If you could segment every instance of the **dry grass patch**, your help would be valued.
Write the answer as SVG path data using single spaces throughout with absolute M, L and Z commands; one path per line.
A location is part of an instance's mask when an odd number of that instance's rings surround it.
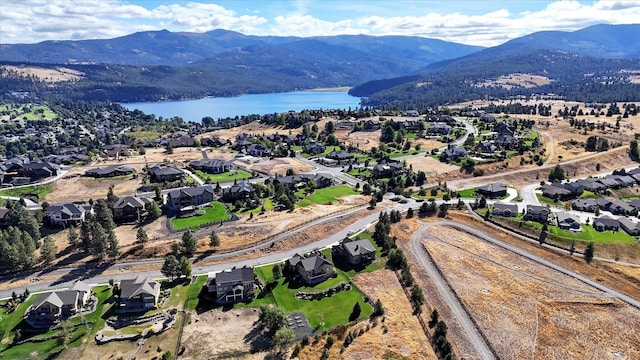
M 256 171 L 271 176 L 275 176 L 276 174 L 284 176 L 288 169 L 292 169 L 295 173 L 308 172 L 313 170 L 313 167 L 294 158 L 275 158 L 268 160 L 264 160 L 257 163 L 246 163 L 240 160 L 236 161 L 236 162 L 249 171 Z
M 610 358 L 612 350 L 630 358 L 640 357 L 637 345 L 640 338 L 631 330 L 640 327 L 640 312 L 633 308 L 579 281 L 470 235 L 445 226 L 429 228 L 429 235 L 424 244 L 475 318 L 502 359 L 542 358 L 559 358 L 551 354 L 564 354 L 574 358 L 583 358 L 597 354 L 596 358 Z
M 458 172 L 460 168 L 459 166 L 449 164 L 441 162 L 440 161 L 429 156 L 418 156 L 414 157 L 406 158 L 407 166 L 411 165 L 414 172 L 423 171 L 426 173 L 427 177 L 430 177 L 450 172 Z M 434 182 L 430 179 L 428 179 L 429 182 Z
M 83 79 L 85 74 L 79 71 L 62 67 L 56 67 L 51 69 L 32 66 L 19 66 L 3 65 L 3 67 L 10 71 L 14 71 L 23 76 L 35 76 L 41 80 L 49 83 L 53 83 L 65 81 L 75 81 Z

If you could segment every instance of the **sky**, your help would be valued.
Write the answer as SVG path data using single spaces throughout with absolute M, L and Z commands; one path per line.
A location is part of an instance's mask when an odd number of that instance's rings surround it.
M 519 1 L 515 0 L 491 1 L 473 0 L 423 1 L 405 0 L 386 1 L 380 0 L 308 0 L 288 1 L 266 0 L 184 1 L 172 0 L 0 0 L 0 43 L 33 43 L 49 40 L 73 40 L 113 38 L 136 32 L 166 29 L 173 32 L 204 32 L 216 29 L 232 30 L 248 35 L 296 36 L 302 37 L 349 34 L 421 36 L 477 46 L 495 46 L 517 37 L 543 30 L 573 31 L 595 24 L 627 24 L 640 22 L 640 0 L 630 1 L 602 0 L 598 1 L 556 0 Z

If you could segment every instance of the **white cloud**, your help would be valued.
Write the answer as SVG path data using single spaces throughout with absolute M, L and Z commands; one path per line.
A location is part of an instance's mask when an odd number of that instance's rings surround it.
M 393 35 L 410 35 L 436 38 L 444 40 L 484 46 L 492 46 L 516 37 L 542 30 L 575 30 L 598 23 L 621 24 L 640 20 L 640 1 L 613 1 L 603 0 L 591 3 L 584 3 L 573 0 L 551 2 L 542 10 L 513 13 L 508 10 L 509 3 L 505 2 L 503 9 L 488 9 L 486 13 L 473 15 L 465 14 L 462 2 L 455 12 L 439 12 L 432 2 L 407 2 L 404 12 L 408 15 L 400 15 L 404 3 L 379 1 L 363 3 L 342 2 L 334 4 L 343 8 L 339 13 L 341 17 L 323 18 L 319 9 L 315 15 L 313 9 L 326 4 L 305 1 L 277 2 L 256 9 L 240 9 L 242 15 L 219 4 L 204 2 L 185 2 L 169 3 L 150 9 L 120 0 L 1 0 L 0 5 L 0 43 L 31 42 L 46 40 L 100 38 L 119 36 L 138 31 L 167 29 L 173 31 L 204 32 L 219 28 L 237 31 L 250 35 L 310 36 L 348 34 Z M 267 19 L 267 6 L 271 10 L 278 9 L 278 14 Z M 377 16 L 366 14 L 368 4 L 375 8 Z M 396 16 L 382 16 L 384 7 L 389 9 L 388 13 Z M 346 11 L 349 7 L 359 11 Z

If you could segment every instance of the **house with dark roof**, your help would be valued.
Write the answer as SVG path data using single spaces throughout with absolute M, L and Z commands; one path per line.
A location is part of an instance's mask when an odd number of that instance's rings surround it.
M 324 144 L 320 143 L 310 143 L 312 144 L 307 144 L 303 146 L 303 152 L 307 154 L 313 155 L 317 155 L 322 153 L 326 151 L 326 147 Z
M 17 169 L 18 176 L 29 178 L 33 181 L 39 179 L 56 176 L 61 167 L 57 164 L 49 162 L 43 161 L 32 161 L 23 165 Z
M 190 147 L 194 146 L 196 142 L 194 138 L 190 136 L 187 135 L 183 135 L 176 138 L 172 139 L 168 142 L 172 147 Z
M 251 301 L 255 295 L 255 275 L 252 268 L 248 267 L 236 268 L 234 268 L 217 273 L 209 273 L 206 285 L 207 291 L 215 297 L 217 303 L 222 304 Z
M 25 313 L 25 320 L 32 326 L 36 328 L 48 328 L 63 319 L 74 315 L 81 311 L 88 304 L 92 294 L 90 286 L 81 281 L 77 281 L 70 289 L 54 291 L 43 295 L 35 300 L 31 306 Z
M 204 146 L 216 147 L 221 147 L 226 145 L 227 143 L 228 142 L 216 136 L 211 136 L 213 137 L 203 138 L 201 140 L 201 144 Z
M 614 175 L 610 175 L 606 176 L 609 177 L 613 179 L 618 182 L 620 187 L 630 187 L 636 185 L 636 180 L 630 176 L 625 174 L 618 174 Z
M 187 187 L 173 190 L 168 193 L 166 199 L 166 203 L 165 205 L 168 209 L 173 210 L 188 211 L 193 210 L 197 207 L 208 204 L 215 200 L 215 193 L 214 188 L 210 185 L 203 185 L 205 186 L 191 187 Z
M 131 148 L 127 145 L 123 144 L 113 144 L 111 145 L 106 145 L 101 148 L 104 155 L 108 156 L 106 157 L 117 158 L 123 156 L 131 156 L 133 152 Z
M 619 226 L 624 230 L 630 235 L 632 236 L 636 236 L 640 235 L 640 223 L 634 222 L 632 221 L 628 218 L 624 217 L 620 217 L 619 219 L 618 217 Z
M 493 183 L 485 185 L 476 188 L 475 191 L 477 195 L 483 196 L 487 198 L 499 198 L 505 196 L 507 193 L 507 185 L 502 183 Z
M 608 209 L 612 214 L 617 215 L 634 215 L 634 216 L 638 214 L 638 210 L 634 207 L 628 203 L 618 199 L 614 199 L 610 201 L 607 211 Z
M 467 150 L 462 147 L 456 146 L 450 143 L 444 151 L 443 154 L 444 155 L 446 160 L 457 161 L 461 158 L 467 155 Z
M 295 254 L 292 258 L 288 259 L 285 266 L 286 266 L 298 275 L 300 281 L 310 285 L 319 283 L 328 279 L 336 274 L 335 270 L 333 268 L 333 263 L 327 259 L 320 253 L 314 253 L 316 252 L 305 255 Z
M 592 192 L 598 192 L 603 191 L 607 189 L 607 188 L 608 187 L 598 180 L 600 179 L 591 178 L 587 178 L 585 179 L 581 179 L 574 182 L 576 184 L 577 184 L 581 185 L 584 189 L 589 191 Z
M 251 183 L 247 181 L 243 180 L 235 184 L 230 187 L 223 189 L 223 198 L 228 201 L 247 199 L 251 198 L 255 196 L 255 189 Z
M 137 312 L 155 309 L 160 295 L 160 284 L 154 280 L 140 276 L 135 278 L 122 280 L 120 284 L 121 292 L 117 312 L 121 313 L 126 312 Z
M 355 155 L 351 153 L 344 151 L 334 151 L 325 156 L 329 159 L 340 161 L 351 160 L 355 158 Z
M 576 199 L 578 200 L 574 200 L 571 204 L 572 209 L 575 210 L 589 212 L 594 212 L 597 206 L 597 203 L 595 199 Z
M 620 226 L 618 219 L 615 219 L 608 216 L 602 216 L 604 217 L 595 218 L 592 225 L 595 230 L 601 232 L 609 230 L 618 231 Z
M 119 221 L 141 221 L 147 217 L 149 207 L 153 202 L 153 200 L 147 197 L 142 197 L 129 196 L 125 197 L 121 197 L 113 204 L 114 220 Z
M 156 165 L 148 169 L 149 178 L 153 182 L 168 182 L 181 180 L 185 178 L 185 174 L 184 171 L 178 168 L 171 166 Z
M 130 167 L 122 165 L 114 165 L 101 168 L 100 167 L 87 170 L 84 175 L 87 176 L 97 178 L 103 178 L 120 176 L 131 175 L 136 171 Z
M 502 203 L 498 202 L 493 204 L 493 209 L 491 213 L 491 214 L 495 216 L 510 217 L 517 217 L 519 214 L 518 208 L 516 204 Z
M 430 123 L 425 132 L 429 135 L 448 135 L 451 131 L 452 129 L 453 128 L 445 123 Z
M 236 169 L 236 166 L 232 162 L 216 159 L 206 160 L 192 161 L 188 164 L 191 168 L 205 172 L 211 174 L 219 174 L 227 172 Z
M 550 213 L 550 209 L 546 206 L 530 205 L 526 205 L 526 212 L 523 218 L 528 221 L 535 221 L 544 224 L 548 223 Z
M 580 220 L 578 217 L 571 214 L 567 212 L 562 211 L 557 213 L 557 226 L 562 229 L 569 230 L 581 230 L 581 225 Z
M 499 134 L 493 141 L 496 145 L 504 149 L 512 149 L 516 147 L 518 145 L 519 141 L 518 139 L 511 135 L 505 134 Z
M 62 226 L 66 227 L 70 225 L 77 225 L 85 221 L 87 212 L 93 214 L 93 210 L 91 204 L 87 203 L 62 203 L 58 204 L 51 204 L 44 209 L 44 218 L 46 222 L 52 225 Z
M 333 246 L 332 251 L 333 255 L 336 256 L 343 261 L 343 262 L 353 266 L 365 266 L 375 261 L 376 255 L 375 248 L 369 239 L 353 240 L 349 238 L 345 238 L 340 244 Z
M 403 165 L 399 161 L 389 160 L 382 160 L 372 168 L 372 176 L 375 178 L 386 178 L 396 176 L 402 173 L 404 169 Z
M 561 186 L 557 186 L 553 184 L 545 184 L 541 186 L 542 195 L 549 198 L 557 200 L 564 201 L 568 200 L 574 197 L 574 194 L 569 190 Z

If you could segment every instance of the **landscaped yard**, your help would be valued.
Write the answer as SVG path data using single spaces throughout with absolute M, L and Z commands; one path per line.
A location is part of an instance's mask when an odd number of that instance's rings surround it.
M 338 198 L 350 195 L 356 195 L 358 192 L 351 187 L 347 186 L 336 186 L 327 188 L 315 190 L 313 194 L 309 195 L 303 199 L 298 202 L 298 206 L 302 207 L 306 207 L 315 204 L 331 204 Z
M 270 211 L 274 209 L 274 205 L 272 199 L 268 198 L 264 198 L 266 199 L 263 199 L 263 204 L 253 209 L 246 209 L 239 212 L 238 213 L 238 214 L 247 215 L 253 213 L 255 216 L 261 212 L 263 207 L 265 212 Z
M 609 231 L 601 232 L 596 231 L 591 225 L 582 225 L 582 231 L 576 232 L 561 229 L 556 226 L 548 226 L 549 233 L 560 240 L 572 241 L 571 240 L 600 243 L 612 243 L 616 242 L 623 243 L 634 243 L 634 239 L 625 232 L 621 230 L 616 232 Z
M 3 319 L 0 322 L 0 333 L 4 334 L 0 343 L 0 358 L 16 359 L 39 358 L 49 356 L 54 358 L 65 350 L 65 347 L 60 343 L 58 338 L 54 338 L 46 341 L 29 342 L 19 345 L 7 347 L 6 345 L 11 344 L 11 340 L 15 334 L 14 328 L 19 324 L 27 307 L 32 304 L 34 300 L 41 295 L 38 294 L 33 296 L 19 307 L 15 312 L 5 317 L 4 308 L 0 309 L 0 317 Z M 95 311 L 89 314 L 82 316 L 77 316 L 67 320 L 71 335 L 67 347 L 70 348 L 81 346 L 85 337 L 94 337 L 98 330 L 104 328 L 104 320 L 102 317 L 105 311 L 105 303 L 111 295 L 111 289 L 106 286 L 100 286 L 93 289 L 98 299 L 98 304 Z M 43 338 L 60 334 L 61 330 L 58 329 L 34 336 L 34 338 Z
M 214 201 L 211 206 L 204 208 L 204 214 L 185 218 L 171 218 L 172 224 L 175 230 L 180 230 L 189 228 L 196 229 L 203 225 L 230 219 L 231 215 L 227 213 L 227 210 L 224 204 Z
M 251 173 L 240 169 L 236 169 L 238 170 L 234 170 L 219 174 L 209 174 L 204 172 L 200 170 L 195 170 L 194 173 L 201 179 L 206 182 L 211 183 L 219 183 L 230 182 L 236 180 L 241 180 L 248 179 L 252 177 Z
M 52 184 L 43 184 L 45 185 L 30 186 L 22 187 L 13 189 L 13 188 L 4 189 L 0 191 L 0 195 L 4 196 L 19 197 L 29 194 L 33 194 L 37 195 L 39 199 L 42 199 L 48 194 L 52 191 Z

